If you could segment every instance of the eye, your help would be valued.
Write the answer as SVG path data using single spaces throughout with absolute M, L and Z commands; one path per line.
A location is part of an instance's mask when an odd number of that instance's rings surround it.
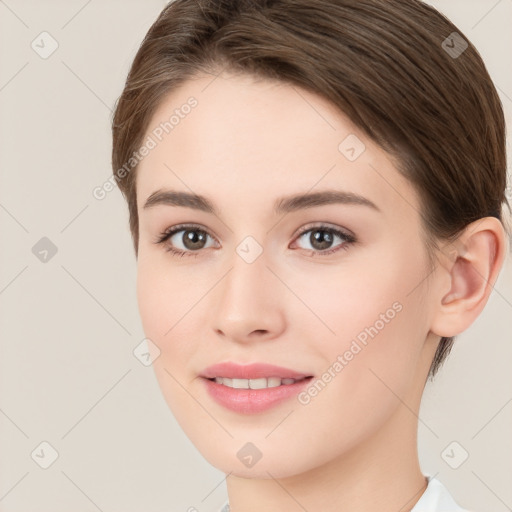
M 206 245 L 207 238 L 212 238 L 209 234 L 198 226 L 192 225 L 179 225 L 168 229 L 159 236 L 155 243 L 160 244 L 165 244 L 165 249 L 174 254 L 182 256 L 198 256 L 201 249 L 209 248 Z
M 208 238 L 214 238 L 198 225 L 178 225 L 170 228 L 160 234 L 155 243 L 164 245 L 166 251 L 179 256 L 199 256 L 202 249 L 208 248 L 207 244 Z M 304 239 L 311 248 L 302 247 L 311 252 L 313 256 L 319 255 L 324 256 L 331 254 L 340 250 L 347 250 L 350 245 L 357 241 L 355 236 L 351 233 L 335 228 L 324 225 L 320 225 L 312 227 L 308 226 L 300 232 L 296 240 Z M 331 246 L 337 238 L 341 243 L 333 247 Z M 309 237 L 304 236 L 309 233 Z
M 313 256 L 320 255 L 324 256 L 342 250 L 347 250 L 356 240 L 354 235 L 336 228 L 323 225 L 312 227 L 307 227 L 298 235 L 297 241 L 304 238 L 309 247 L 302 247 L 311 251 Z M 341 242 L 333 248 L 332 246 L 336 238 L 340 240 Z

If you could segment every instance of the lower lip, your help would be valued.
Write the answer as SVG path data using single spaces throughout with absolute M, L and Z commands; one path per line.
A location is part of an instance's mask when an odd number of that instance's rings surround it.
M 310 383 L 312 376 L 303 380 L 291 384 L 261 389 L 237 389 L 222 385 L 208 379 L 202 378 L 205 381 L 207 389 L 211 397 L 218 403 L 226 408 L 239 413 L 248 414 L 252 414 L 265 411 L 296 395 Z

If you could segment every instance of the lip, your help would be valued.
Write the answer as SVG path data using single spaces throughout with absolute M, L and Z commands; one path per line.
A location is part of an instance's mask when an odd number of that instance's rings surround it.
M 220 405 L 232 411 L 243 414 L 254 414 L 263 412 L 288 400 L 295 396 L 309 384 L 313 377 L 293 383 L 270 388 L 258 389 L 235 389 L 205 378 L 201 379 L 205 384 L 209 396 Z
M 241 365 L 230 362 L 224 362 L 207 367 L 199 376 L 209 379 L 217 377 L 250 379 L 275 377 L 284 378 L 292 378 L 296 380 L 312 375 L 287 368 L 264 363 L 254 363 L 246 365 Z
M 265 411 L 291 398 L 296 395 L 309 384 L 313 376 L 310 374 L 279 366 L 263 363 L 256 363 L 241 365 L 231 362 L 225 362 L 216 364 L 205 369 L 200 376 L 205 384 L 209 396 L 219 404 L 228 409 L 243 414 L 253 414 Z M 283 384 L 272 388 L 256 389 L 235 389 L 215 382 L 214 377 L 246 379 L 253 379 L 274 377 L 295 379 L 299 381 L 292 384 Z

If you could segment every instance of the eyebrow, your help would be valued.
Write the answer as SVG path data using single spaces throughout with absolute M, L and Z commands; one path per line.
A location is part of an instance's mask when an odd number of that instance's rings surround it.
M 332 204 L 359 205 L 366 206 L 377 211 L 381 211 L 375 203 L 363 196 L 348 191 L 336 190 L 325 190 L 312 193 L 302 193 L 280 198 L 274 204 L 273 210 L 275 215 L 287 213 L 309 208 Z M 158 205 L 174 206 L 191 208 L 213 214 L 218 216 L 218 212 L 213 203 L 205 197 L 197 194 L 182 191 L 164 190 L 157 190 L 149 196 L 142 209 L 148 209 Z

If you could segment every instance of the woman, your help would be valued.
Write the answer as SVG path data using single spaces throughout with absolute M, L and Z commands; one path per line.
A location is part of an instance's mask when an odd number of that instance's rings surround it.
M 462 511 L 439 480 L 421 472 L 417 451 L 418 412 L 426 380 L 433 377 L 448 354 L 456 335 L 468 328 L 484 308 L 505 258 L 506 236 L 502 221 L 506 184 L 505 125 L 500 100 L 480 56 L 461 31 L 433 8 L 414 0 L 175 0 L 162 11 L 137 53 L 113 118 L 113 173 L 128 203 L 138 272 L 137 295 L 144 332 L 157 356 L 152 362 L 165 399 L 185 433 L 210 463 L 226 473 L 229 502 L 223 509 L 235 512 L 276 511 Z

